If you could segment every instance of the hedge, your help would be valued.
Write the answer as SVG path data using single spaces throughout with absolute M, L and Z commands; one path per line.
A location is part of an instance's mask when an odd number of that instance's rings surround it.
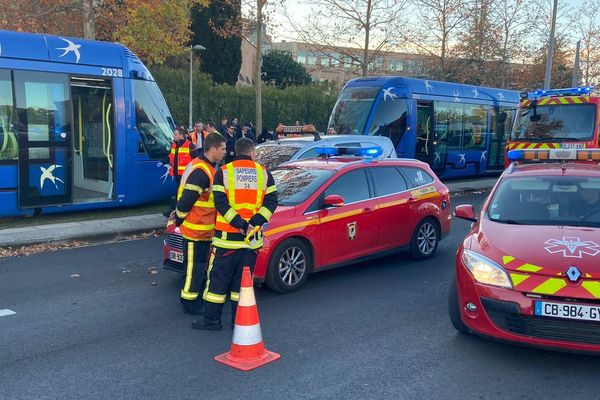
M 336 100 L 339 89 L 335 86 L 314 83 L 306 86 L 294 86 L 282 90 L 263 83 L 263 126 L 272 129 L 280 122 L 287 124 L 293 124 L 297 120 L 303 123 L 312 123 L 320 131 L 326 130 L 328 120 Z M 255 96 L 253 87 L 245 86 L 215 85 L 208 74 L 194 73 L 194 80 L 193 119 L 208 122 L 220 123 L 222 117 L 232 118 L 236 116 L 241 123 L 249 121 L 255 122 Z M 163 94 L 177 124 L 187 125 L 189 109 L 189 72 L 181 69 L 175 69 L 165 66 L 156 66 L 151 71 Z

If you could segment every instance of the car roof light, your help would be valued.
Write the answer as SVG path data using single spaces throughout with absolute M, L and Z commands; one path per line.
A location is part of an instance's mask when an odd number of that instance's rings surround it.
M 316 148 L 317 154 L 321 156 L 337 156 L 346 155 L 357 156 L 367 158 L 376 158 L 382 156 L 383 152 L 382 148 L 378 146 L 364 147 L 352 147 L 341 146 L 337 147 L 320 147 Z
M 338 149 L 334 147 L 317 147 L 316 150 L 317 155 L 324 156 L 333 156 L 338 155 Z
M 508 152 L 507 156 L 510 161 L 523 161 L 527 162 L 546 161 L 564 162 L 565 161 L 600 161 L 600 149 L 546 149 L 524 150 L 512 150 Z
M 538 89 L 533 92 L 533 97 L 535 98 L 551 96 L 574 96 L 587 95 L 591 94 L 594 88 L 591 86 L 584 86 L 582 87 L 567 88 L 557 89 Z

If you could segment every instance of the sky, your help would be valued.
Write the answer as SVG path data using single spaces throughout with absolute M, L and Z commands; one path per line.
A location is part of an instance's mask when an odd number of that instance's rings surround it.
M 275 8 L 274 25 L 269 27 L 268 32 L 273 38 L 274 41 L 279 42 L 283 40 L 291 41 L 295 39 L 295 34 L 290 26 L 286 13 L 291 16 L 294 20 L 302 21 L 309 17 L 310 13 L 310 7 L 302 0 L 284 0 L 283 5 L 279 5 Z M 586 0 L 559 0 L 559 4 L 567 4 L 575 8 L 579 7 Z M 558 21 L 557 24 L 565 23 L 565 21 Z M 549 3 L 553 0 L 547 0 Z

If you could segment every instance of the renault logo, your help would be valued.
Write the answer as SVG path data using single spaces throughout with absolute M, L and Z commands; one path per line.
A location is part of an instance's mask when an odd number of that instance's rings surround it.
M 572 266 L 567 269 L 566 274 L 569 279 L 571 282 L 575 282 L 581 277 L 581 273 L 576 266 Z

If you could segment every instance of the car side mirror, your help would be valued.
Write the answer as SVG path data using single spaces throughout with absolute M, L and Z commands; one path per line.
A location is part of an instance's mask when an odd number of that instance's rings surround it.
M 477 216 L 476 218 L 474 208 L 472 205 L 468 204 L 463 204 L 465 205 L 460 205 L 455 208 L 454 215 L 455 217 L 475 222 L 477 221 Z
M 338 195 L 329 195 L 324 198 L 322 205 L 324 208 L 331 207 L 340 207 L 344 205 L 344 200 L 342 196 Z

